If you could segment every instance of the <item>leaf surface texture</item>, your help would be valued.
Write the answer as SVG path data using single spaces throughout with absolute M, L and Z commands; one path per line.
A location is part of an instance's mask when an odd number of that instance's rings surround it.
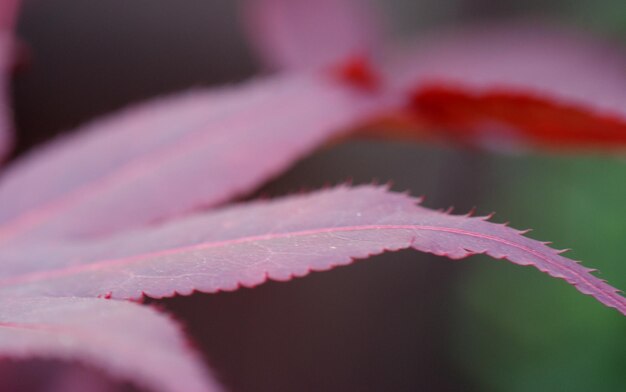
M 389 250 L 411 248 L 455 259 L 481 253 L 522 265 L 531 265 L 552 276 L 564 279 L 583 293 L 591 295 L 604 304 L 626 314 L 626 301 L 615 289 L 591 274 L 591 270 L 565 257 L 543 243 L 525 237 L 518 231 L 501 224 L 489 223 L 486 218 L 452 215 L 418 206 L 416 200 L 402 194 L 391 193 L 380 187 L 363 186 L 352 189 L 344 187 L 268 202 L 259 202 L 222 209 L 164 225 L 158 228 L 136 231 L 94 243 L 43 246 L 30 250 L 18 249 L 7 253 L 0 274 L 0 291 L 1 295 L 102 296 L 137 300 L 144 295 L 160 298 L 180 294 L 187 295 L 195 291 L 214 292 L 258 285 L 268 279 L 285 280 L 308 274 L 312 270 L 324 270 Z

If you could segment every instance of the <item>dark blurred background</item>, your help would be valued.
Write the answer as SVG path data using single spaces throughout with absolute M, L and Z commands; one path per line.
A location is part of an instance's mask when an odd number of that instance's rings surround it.
M 286 283 L 269 283 L 251 290 L 170 299 L 161 303 L 179 317 L 224 383 L 233 391 L 620 391 L 626 390 L 626 322 L 617 312 L 605 308 L 565 284 L 532 270 L 481 257 L 455 262 L 409 251 L 379 256 L 350 266 Z M 207 86 L 242 81 L 261 70 L 245 41 L 237 19 L 238 2 L 222 0 L 25 0 L 19 24 L 19 34 L 30 47 L 30 64 L 15 80 L 13 94 L 21 153 L 94 117 L 143 99 L 196 86 Z M 556 247 L 575 249 L 569 255 L 601 270 L 604 277 L 617 287 L 626 288 L 626 165 L 623 158 L 589 154 L 583 156 L 539 154 L 512 156 L 437 146 L 356 141 L 319 151 L 258 193 L 272 196 L 352 180 L 356 183 L 395 181 L 393 188 L 427 196 L 427 206 L 438 208 L 454 205 L 462 213 L 475 206 L 479 213 L 498 212 L 495 220 L 510 220 L 514 227 L 536 229 L 530 236 L 554 241 Z M 622 0 L 587 1 L 563 0 L 542 1 L 490 0 L 378 0 L 399 35 L 419 34 L 421 29 L 524 17 L 575 26 L 611 39 L 626 40 L 626 3 Z

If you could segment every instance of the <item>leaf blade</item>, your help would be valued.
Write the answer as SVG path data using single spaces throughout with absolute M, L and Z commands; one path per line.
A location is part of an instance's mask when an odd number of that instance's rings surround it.
M 177 326 L 173 321 L 149 308 L 136 304 L 111 300 L 82 298 L 35 298 L 1 298 L 0 303 L 0 356 L 23 359 L 46 358 L 68 361 L 76 360 L 101 369 L 113 377 L 127 380 L 155 391 L 170 392 L 184 390 L 203 392 L 220 390 L 218 384 L 210 378 L 197 355 L 189 349 Z
M 312 69 L 329 66 L 344 60 L 348 56 L 365 56 L 376 55 L 380 50 L 383 27 L 379 20 L 377 12 L 366 1 L 352 0 L 321 0 L 313 2 L 305 0 L 245 0 L 242 12 L 244 27 L 248 33 L 249 41 L 264 63 L 275 69 L 285 70 L 304 69 Z
M 0 180 L 0 244 L 44 238 L 96 236 L 186 213 L 194 209 L 210 207 L 250 190 L 288 167 L 291 163 L 326 141 L 363 121 L 384 106 L 379 99 L 319 75 L 302 73 L 298 75 L 290 74 L 224 90 L 192 92 L 143 104 L 87 125 L 81 133 L 49 145 L 11 166 Z
M 164 297 L 179 294 L 188 295 L 194 291 L 211 292 L 236 289 L 241 286 L 254 286 L 268 279 L 285 280 L 308 274 L 312 270 L 324 270 L 386 251 L 410 248 L 456 259 L 483 252 L 495 258 L 505 258 L 519 265 L 531 265 L 552 276 L 564 279 L 583 293 L 591 295 L 604 304 L 626 314 L 626 301 L 615 289 L 594 276 L 585 268 L 542 243 L 523 236 L 520 232 L 502 225 L 491 223 L 480 217 L 454 216 L 420 207 L 414 199 L 374 187 L 361 187 L 354 189 L 340 187 L 332 190 L 277 201 L 234 207 L 163 226 L 154 230 L 130 233 L 95 244 L 38 250 L 26 255 L 22 249 L 8 256 L 0 272 L 0 292 L 9 295 L 67 295 L 92 296 L 109 294 L 117 298 Z M 36 267 L 36 260 L 49 254 L 47 271 Z

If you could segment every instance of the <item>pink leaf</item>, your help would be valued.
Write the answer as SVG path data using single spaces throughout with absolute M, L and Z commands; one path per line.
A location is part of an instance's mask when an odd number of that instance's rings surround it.
M 331 65 L 341 61 L 350 56 L 367 56 L 375 54 L 380 49 L 382 28 L 379 24 L 375 9 L 366 6 L 366 0 L 246 0 L 244 11 L 245 26 L 248 31 L 251 43 L 265 62 L 273 68 L 286 69 L 305 69 Z
M 482 217 L 454 216 L 417 206 L 416 200 L 401 194 L 388 193 L 384 188 L 365 186 L 352 189 L 342 187 L 309 195 L 233 207 L 183 220 L 152 229 L 134 232 L 89 244 L 60 246 L 54 245 L 4 251 L 0 276 L 0 292 L 3 296 L 16 295 L 87 296 L 110 295 L 115 298 L 138 299 L 144 294 L 154 297 L 191 294 L 193 290 L 208 292 L 236 289 L 240 286 L 256 286 L 267 279 L 286 280 L 307 274 L 312 270 L 325 270 L 337 265 L 349 264 L 354 258 L 363 258 L 389 250 L 411 248 L 456 259 L 479 253 L 485 253 L 495 258 L 505 258 L 519 265 L 531 265 L 552 276 L 564 279 L 583 293 L 591 295 L 604 304 L 626 314 L 626 299 L 617 294 L 617 290 L 590 274 L 590 270 L 565 257 L 542 243 L 525 237 L 518 231 L 505 226 L 488 222 Z
M 41 358 L 80 362 L 103 370 L 115 378 L 131 381 L 139 386 L 162 392 L 190 391 L 203 392 L 222 390 L 208 375 L 199 358 L 188 346 L 177 325 L 167 317 L 149 308 L 127 302 L 90 298 L 11 298 L 3 297 L 0 301 L 0 356 L 21 359 Z
M 572 32 L 528 26 L 507 26 L 502 28 L 486 27 L 449 32 L 435 32 L 420 37 L 417 44 L 398 47 L 386 70 L 392 89 L 399 92 L 411 91 L 413 95 L 412 107 L 428 126 L 449 129 L 454 138 L 474 139 L 493 145 L 502 141 L 543 146 L 583 148 L 598 147 L 623 150 L 626 145 L 626 59 L 622 50 Z
M 381 101 L 374 96 L 317 75 L 300 74 L 279 77 L 215 91 L 197 91 L 158 100 L 131 108 L 85 126 L 80 133 L 45 146 L 9 168 L 0 181 L 0 243 L 40 238 L 93 236 L 152 222 L 200 208 L 212 206 L 249 191 L 262 182 L 286 169 L 292 163 L 324 142 L 373 116 L 381 106 Z

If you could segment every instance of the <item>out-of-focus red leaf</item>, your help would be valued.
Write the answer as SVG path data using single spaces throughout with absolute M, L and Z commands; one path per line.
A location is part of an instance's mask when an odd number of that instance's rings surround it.
M 367 0 L 246 0 L 244 4 L 243 15 L 250 42 L 264 62 L 273 68 L 282 69 L 304 69 L 324 67 L 343 61 L 347 56 L 355 55 L 370 56 L 381 50 L 381 34 L 383 29 L 376 11 L 367 5 Z
M 422 37 L 419 44 L 396 49 L 394 57 L 385 70 L 393 90 L 411 93 L 411 108 L 422 128 L 426 124 L 438 130 L 444 126 L 448 134 L 465 141 L 475 138 L 483 144 L 503 141 L 554 147 L 625 149 L 626 145 L 626 57 L 620 55 L 619 49 L 570 32 L 524 27 L 509 27 L 503 28 L 485 28 L 449 33 L 436 32 Z
M 80 132 L 47 145 L 13 164 L 0 179 L 0 244 L 42 238 L 92 236 L 153 222 L 198 208 L 206 208 L 247 192 L 285 169 L 296 160 L 332 137 L 339 135 L 376 114 L 385 105 L 376 96 L 336 82 L 333 78 L 302 73 L 298 75 L 288 75 L 215 91 L 197 91 L 162 99 L 128 109 L 83 127 Z
M 515 92 L 511 90 L 493 90 L 482 93 L 476 93 L 454 86 L 450 87 L 433 85 L 419 87 L 413 95 L 410 108 L 422 130 L 428 126 L 437 130 L 441 136 L 471 143 L 480 143 L 494 146 L 500 143 L 500 147 L 520 145 L 546 146 L 554 148 L 599 148 L 621 150 L 626 149 L 626 119 L 615 115 L 595 114 L 585 107 L 565 104 L 526 92 Z
M 626 299 L 617 294 L 617 290 L 592 275 L 590 270 L 569 259 L 542 243 L 523 236 L 521 232 L 502 225 L 488 222 L 484 217 L 455 216 L 417 206 L 416 200 L 405 195 L 390 193 L 384 188 L 365 186 L 353 189 L 342 187 L 309 195 L 228 208 L 146 230 L 133 232 L 96 242 L 62 246 L 54 245 L 4 251 L 0 268 L 0 295 L 5 296 L 36 295 L 65 296 L 109 296 L 116 298 L 137 299 L 145 294 L 152 297 L 167 297 L 177 293 L 187 295 L 196 290 L 207 292 L 236 289 L 240 286 L 255 286 L 268 279 L 285 280 L 308 274 L 312 270 L 324 270 L 388 250 L 411 248 L 457 259 L 482 252 L 498 259 L 505 258 L 516 264 L 531 265 L 552 276 L 564 279 L 583 293 L 594 296 L 597 300 L 626 314 Z
M 154 391 L 169 392 L 187 391 L 206 392 L 222 390 L 205 369 L 198 355 L 192 350 L 177 326 L 170 318 L 149 308 L 128 302 L 91 298 L 13 298 L 1 297 L 0 302 L 0 357 L 19 359 L 31 359 L 38 358 L 80 362 L 100 369 L 116 379 L 127 380 Z

